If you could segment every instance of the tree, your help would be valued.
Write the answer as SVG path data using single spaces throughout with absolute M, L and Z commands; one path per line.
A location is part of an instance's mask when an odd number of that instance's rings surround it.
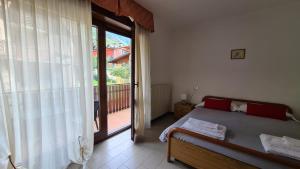
M 130 73 L 129 64 L 127 63 L 123 63 L 125 64 L 116 65 L 111 69 L 110 74 L 115 77 L 116 77 L 117 84 L 118 83 L 129 83 L 130 77 Z

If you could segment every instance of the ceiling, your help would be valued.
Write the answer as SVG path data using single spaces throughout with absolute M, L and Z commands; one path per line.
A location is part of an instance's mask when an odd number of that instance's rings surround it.
M 296 2 L 299 0 L 135 0 L 143 6 L 148 9 L 154 13 L 155 19 L 159 19 L 160 21 L 168 23 L 171 26 L 178 26 L 190 24 L 194 24 L 196 22 L 201 22 L 206 20 L 211 19 L 222 17 L 238 15 L 255 11 L 274 6 L 287 4 L 292 2 Z

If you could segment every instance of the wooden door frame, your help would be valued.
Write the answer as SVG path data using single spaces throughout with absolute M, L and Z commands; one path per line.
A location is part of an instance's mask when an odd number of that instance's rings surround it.
M 134 141 L 135 129 L 135 89 L 136 85 L 135 68 L 136 68 L 135 63 L 136 65 L 135 58 L 135 25 L 134 25 L 130 28 L 132 28 L 132 39 L 131 43 L 132 47 L 131 62 L 131 95 L 131 140 Z
M 92 3 L 92 24 L 98 27 L 98 57 L 99 57 L 98 61 L 99 69 L 98 67 L 99 73 L 99 85 L 100 110 L 99 114 L 100 118 L 100 132 L 95 133 L 94 142 L 95 144 L 100 142 L 125 130 L 131 128 L 131 139 L 134 140 L 134 104 L 135 98 L 134 100 L 135 92 L 135 26 L 133 22 L 131 22 L 129 18 L 125 17 L 116 16 L 112 13 Z M 105 41 L 106 37 L 105 36 L 105 31 L 111 32 L 127 37 L 131 39 L 131 99 L 131 125 L 111 134 L 108 134 L 107 117 L 108 114 L 107 109 L 107 95 L 106 72 L 106 55 L 105 50 L 106 52 Z M 103 20 L 96 18 L 98 17 L 94 16 L 100 14 L 115 20 L 131 28 L 130 31 L 111 24 Z
M 105 29 L 103 25 L 99 24 L 95 18 L 92 18 L 92 24 L 96 26 L 98 31 L 97 33 L 98 37 L 98 48 L 97 46 L 98 52 L 98 76 L 99 74 L 98 84 L 99 98 L 100 108 L 98 113 L 99 117 L 99 130 L 98 132 L 94 134 L 94 142 L 96 143 L 107 137 L 107 98 L 106 77 L 106 72 L 105 49 L 105 41 L 102 40 L 105 39 Z

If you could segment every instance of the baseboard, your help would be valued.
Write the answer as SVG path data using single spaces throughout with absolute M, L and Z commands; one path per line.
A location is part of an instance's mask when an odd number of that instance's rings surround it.
M 168 115 L 172 115 L 175 113 L 173 112 L 167 112 L 151 120 L 151 123 L 153 123 L 158 120 Z

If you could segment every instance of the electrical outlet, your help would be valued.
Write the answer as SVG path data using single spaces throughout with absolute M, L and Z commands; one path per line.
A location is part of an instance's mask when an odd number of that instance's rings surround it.
M 198 91 L 199 90 L 199 86 L 197 85 L 195 85 L 194 88 L 195 91 Z

